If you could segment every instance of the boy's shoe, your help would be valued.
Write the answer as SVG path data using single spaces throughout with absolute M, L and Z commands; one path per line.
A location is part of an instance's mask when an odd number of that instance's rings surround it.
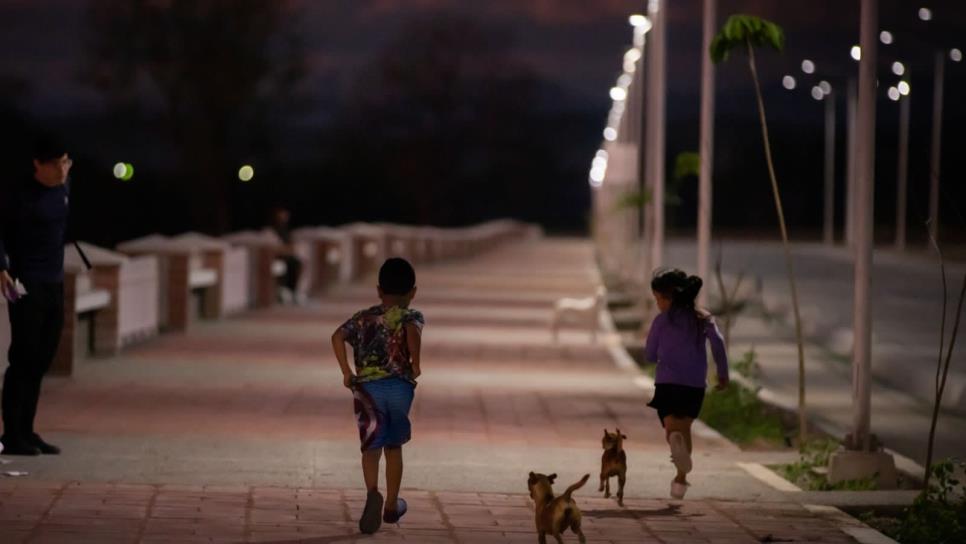
M 669 441 L 671 452 L 671 458 L 672 462 L 680 473 L 685 474 L 689 473 L 692 469 L 692 463 L 691 456 L 687 449 L 685 438 L 680 432 L 672 432 L 669 437 Z
M 684 484 L 677 482 L 675 478 L 671 483 L 670 492 L 670 496 L 674 499 L 680 500 L 684 498 L 686 492 L 689 484 Z
M 397 498 L 396 506 L 395 510 L 391 511 L 388 510 L 384 512 L 383 521 L 387 523 L 397 523 L 404 516 L 408 509 L 408 506 L 405 500 L 401 498 Z
M 380 527 L 382 521 L 380 517 L 384 501 L 383 497 L 378 490 L 372 490 L 368 492 L 364 510 L 359 522 L 359 528 L 362 533 L 367 534 L 374 534 Z

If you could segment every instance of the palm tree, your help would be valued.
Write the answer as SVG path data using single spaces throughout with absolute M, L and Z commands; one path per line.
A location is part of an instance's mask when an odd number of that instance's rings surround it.
M 709 53 L 715 64 L 726 61 L 733 50 L 746 50 L 748 55 L 748 63 L 755 89 L 760 123 L 769 176 L 780 227 L 793 307 L 798 355 L 799 387 L 799 438 L 800 446 L 804 444 L 806 436 L 804 346 L 796 285 L 790 248 L 780 192 L 774 169 L 765 110 L 756 68 L 755 49 L 766 46 L 781 52 L 784 46 L 785 39 L 783 30 L 776 24 L 758 17 L 746 15 L 732 15 L 726 22 L 721 30 L 711 42 Z

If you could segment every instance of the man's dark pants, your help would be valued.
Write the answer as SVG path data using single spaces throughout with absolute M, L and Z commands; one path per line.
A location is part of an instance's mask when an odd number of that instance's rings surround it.
M 63 283 L 49 283 L 29 282 L 24 284 L 28 294 L 8 306 L 11 329 L 11 343 L 8 355 L 9 366 L 4 376 L 2 402 L 3 434 L 8 441 L 30 438 L 34 432 L 33 426 L 40 394 L 42 378 L 49 368 L 57 351 L 64 320 L 64 300 Z

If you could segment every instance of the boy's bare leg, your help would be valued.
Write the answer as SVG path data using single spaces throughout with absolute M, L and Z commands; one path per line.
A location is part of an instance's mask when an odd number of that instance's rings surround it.
M 386 477 L 387 493 L 385 505 L 386 511 L 395 511 L 401 483 L 403 468 L 402 447 L 398 446 L 394 447 L 385 447 L 386 467 Z
M 362 465 L 364 478 L 367 491 L 378 490 L 378 485 L 379 467 L 382 448 L 374 448 L 365 451 L 362 455 Z M 387 452 L 387 461 L 388 459 L 388 450 Z

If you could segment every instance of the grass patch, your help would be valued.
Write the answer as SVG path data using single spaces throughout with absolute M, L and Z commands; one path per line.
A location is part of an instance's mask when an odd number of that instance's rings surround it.
M 807 491 L 831 491 L 835 490 L 862 491 L 868 491 L 877 489 L 876 480 L 872 478 L 846 481 L 833 484 L 828 481 L 825 470 L 828 465 L 831 454 L 838 449 L 840 445 L 837 441 L 829 439 L 822 439 L 809 441 L 800 448 L 800 460 L 790 464 L 768 466 L 787 480 Z
M 787 445 L 786 434 L 786 424 L 780 412 L 759 399 L 756 391 L 733 380 L 724 391 L 708 390 L 699 418 L 733 442 L 743 447 L 751 446 L 782 447 Z M 756 352 L 752 349 L 744 354 L 742 358 L 732 363 L 731 367 L 733 371 L 753 381 L 759 374 Z
M 946 459 L 933 466 L 930 490 L 922 492 L 912 505 L 899 512 L 878 510 L 867 511 L 856 514 L 859 519 L 902 544 L 918 544 L 922 543 L 955 544 L 966 542 L 966 483 L 956 477 L 957 468 L 960 473 L 966 469 L 966 463 L 953 459 Z
M 699 418 L 733 442 L 741 446 L 764 443 L 775 446 L 782 446 L 786 445 L 785 432 L 782 417 L 759 399 L 754 391 L 736 383 L 732 382 L 724 391 L 709 391 L 705 398 Z

